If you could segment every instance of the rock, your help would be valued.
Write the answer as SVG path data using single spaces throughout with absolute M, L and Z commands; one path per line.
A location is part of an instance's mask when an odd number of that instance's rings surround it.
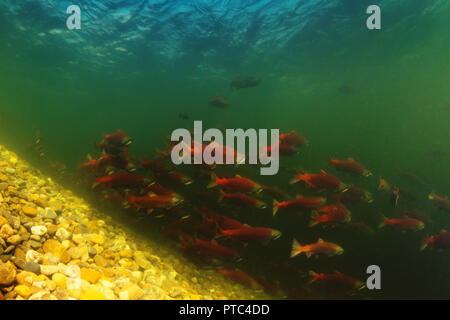
M 0 216 L 0 227 L 8 223 L 8 220 L 2 216 Z
M 8 263 L 4 263 L 0 262 L 0 287 L 4 286 L 8 286 L 12 284 L 16 276 L 16 270 L 12 265 Z
M 47 253 L 46 252 L 45 257 L 48 263 L 52 265 L 56 265 L 60 262 L 59 258 L 54 255 L 51 253 Z
M 144 269 L 149 269 L 153 266 L 152 265 L 147 259 L 146 260 L 145 253 L 141 251 L 136 251 L 134 254 L 134 259 L 138 266 Z
M 35 227 L 31 227 L 31 232 L 34 236 L 35 235 L 41 236 L 47 233 L 47 228 L 44 226 L 33 226 Z
M 102 275 L 101 273 L 95 270 L 87 268 L 81 268 L 81 277 L 82 279 L 87 281 L 92 284 L 94 284 L 98 282 Z
M 41 238 L 39 235 L 34 235 L 34 234 L 30 236 L 30 240 L 32 240 L 40 242 Z
M 100 255 L 96 255 L 94 258 L 94 262 L 100 267 L 103 267 L 104 268 L 108 266 L 108 261 Z
M 27 299 L 32 295 L 32 291 L 30 287 L 26 285 L 19 285 L 15 287 L 14 290 L 17 294 L 26 299 Z
M 0 185 L 0 192 L 6 190 L 8 186 L 8 183 L 4 182 L 1 182 Z
M 24 265 L 24 270 L 30 272 L 32 272 L 36 274 L 40 274 L 40 270 L 41 268 L 39 264 L 35 262 L 26 262 L 25 267 Z
M 29 243 L 31 247 L 32 248 L 36 250 L 40 248 L 41 248 L 42 244 L 38 241 L 34 240 L 30 240 Z
M 41 274 L 48 275 L 52 275 L 58 272 L 59 271 L 59 267 L 56 265 L 42 265 L 41 264 L 40 269 Z
M 7 173 L 12 175 L 15 174 L 16 170 L 12 168 L 8 168 L 10 167 L 4 169 L 6 170 L 3 170 Z
M 67 277 L 64 275 L 60 273 L 55 273 L 54 275 L 53 273 L 52 279 L 56 284 L 58 287 L 63 288 L 67 288 Z
M 47 233 L 51 236 L 52 236 L 56 233 L 57 229 L 57 226 L 53 224 L 49 224 L 48 226 L 47 224 Z
M 14 230 L 12 228 L 9 224 L 4 224 L 0 229 L 0 237 L 4 239 L 5 239 L 13 235 L 14 234 Z
M 133 251 L 131 249 L 127 249 L 125 250 L 121 250 L 119 253 L 120 256 L 126 258 L 132 258 L 133 256 Z
M 128 299 L 131 300 L 135 300 L 140 299 L 143 295 L 144 293 L 142 289 L 137 285 L 131 282 L 128 282 L 121 288 L 122 292 L 128 292 Z
M 42 248 L 45 253 L 51 253 L 60 259 L 63 263 L 67 263 L 70 259 L 70 255 L 68 255 L 66 248 L 59 242 L 58 241 L 53 239 L 49 239 L 44 243 Z M 63 262 L 66 261 L 67 259 L 67 262 Z
M 26 262 L 24 259 L 20 258 L 18 258 L 14 256 L 15 257 L 12 257 L 11 261 L 14 263 L 17 268 L 23 270 L 25 266 Z
M 89 257 L 93 258 L 93 257 L 97 255 L 97 250 L 93 247 L 88 247 L 88 253 Z
M 64 228 L 59 228 L 56 232 L 56 234 L 55 234 L 59 241 L 62 242 L 71 238 L 71 234 Z
M 75 265 L 70 265 L 72 266 L 69 266 L 65 269 L 64 274 L 69 277 L 73 279 L 80 278 L 81 274 L 81 271 L 79 267 Z
M 170 297 L 174 298 L 178 297 L 182 295 L 182 288 L 177 287 L 173 287 L 169 294 Z
M 23 209 L 22 210 L 24 214 L 31 217 L 35 217 L 37 214 L 37 209 L 33 207 L 25 206 L 21 208 Z
M 67 300 L 69 296 L 68 295 L 67 290 L 61 287 L 58 287 L 54 290 L 53 295 L 59 300 Z
M 42 214 L 42 218 L 46 219 L 50 219 L 55 220 L 57 217 L 57 213 L 56 215 L 55 211 L 48 207 L 47 207 Z
M 68 252 L 72 259 L 80 259 L 82 255 L 82 251 L 77 247 L 72 247 L 68 249 Z
M 56 300 L 58 299 L 47 290 L 43 290 L 39 292 L 32 295 L 28 300 Z
M 7 238 L 7 243 L 8 243 L 15 246 L 21 243 L 22 241 L 22 237 L 20 235 L 16 234 L 17 235 L 13 235 Z
M 104 294 L 99 290 L 93 289 L 91 289 L 87 291 L 81 296 L 81 300 L 107 300 Z
M 74 234 L 72 238 L 72 241 L 79 245 L 84 243 L 85 241 L 85 239 L 83 235 L 81 234 Z
M 31 272 L 25 271 L 23 271 L 16 275 L 16 282 L 19 284 L 24 284 L 30 286 L 31 286 L 33 282 L 37 281 L 37 275 Z
M 25 256 L 26 263 L 27 262 L 31 262 L 40 263 L 42 262 L 42 258 L 41 254 L 36 251 L 32 250 L 28 250 Z
M 90 235 L 90 241 L 97 244 L 102 245 L 104 244 L 104 237 L 102 235 L 93 233 L 91 234 Z
M 7 247 L 3 252 L 4 254 L 8 254 L 12 252 L 13 250 L 14 252 L 15 246 L 16 245 L 11 245 Z

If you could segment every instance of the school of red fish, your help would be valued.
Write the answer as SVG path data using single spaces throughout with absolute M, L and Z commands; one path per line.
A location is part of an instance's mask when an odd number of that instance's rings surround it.
M 334 256 L 345 254 L 345 249 L 339 244 L 321 238 L 319 224 L 324 228 L 338 228 L 342 225 L 348 225 L 368 233 L 374 230 L 362 221 L 352 221 L 352 215 L 348 207 L 357 202 L 369 204 L 375 201 L 372 193 L 353 184 L 346 184 L 338 176 L 352 175 L 361 179 L 374 179 L 372 173 L 362 164 L 351 158 L 343 159 L 329 159 L 329 167 L 316 172 L 295 171 L 291 180 L 285 183 L 300 191 L 294 195 L 289 195 L 278 187 L 259 184 L 251 179 L 235 173 L 239 166 L 226 166 L 233 172 L 226 174 L 220 173 L 222 167 L 203 164 L 194 166 L 190 177 L 171 163 L 170 152 L 173 146 L 169 141 L 167 150 L 158 152 L 154 158 L 140 159 L 131 156 L 128 150 L 133 141 L 121 130 L 105 136 L 97 146 L 102 155 L 94 160 L 89 154 L 87 162 L 79 165 L 86 180 L 93 184 L 92 189 L 108 201 L 139 217 L 153 217 L 163 221 L 165 234 L 176 242 L 179 249 L 188 256 L 205 264 L 215 266 L 220 274 L 249 287 L 263 289 L 271 293 L 291 297 L 295 296 L 295 290 L 275 277 L 278 272 L 295 275 L 303 272 L 294 264 L 295 260 L 319 256 L 326 260 Z M 276 230 L 266 226 L 245 224 L 245 216 L 254 212 L 267 213 L 275 220 L 279 215 L 310 215 L 310 224 L 300 227 L 317 229 L 317 242 L 306 243 L 300 239 L 292 238 L 290 253 L 290 263 L 282 262 L 273 265 L 274 277 L 270 279 L 251 275 L 239 267 L 239 262 L 246 258 L 244 249 L 250 244 L 264 246 L 285 236 L 282 230 Z M 340 272 L 326 273 L 309 270 L 305 287 L 333 289 L 351 293 L 364 288 L 364 282 Z M 398 217 L 387 217 L 380 215 L 380 227 L 387 227 L 401 232 L 422 230 L 426 224 L 432 223 L 430 217 L 415 209 L 401 211 Z M 300 149 L 308 146 L 307 140 L 299 133 L 293 130 L 279 136 L 280 157 L 291 157 L 296 155 Z M 443 230 L 437 234 L 424 237 L 422 248 L 416 249 L 441 250 L 450 248 L 450 232 Z M 393 207 L 397 207 L 402 191 L 381 178 L 374 183 L 376 192 L 387 193 Z M 439 210 L 450 212 L 450 200 L 433 192 L 428 197 Z M 318 192 L 316 196 L 305 196 L 301 190 Z M 194 145 L 193 141 L 191 151 L 193 157 Z

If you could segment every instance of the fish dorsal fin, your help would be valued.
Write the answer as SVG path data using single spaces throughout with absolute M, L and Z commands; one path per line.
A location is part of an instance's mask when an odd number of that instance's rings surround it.
M 321 169 L 320 172 L 322 174 L 327 174 L 327 172 L 325 170 Z
M 157 193 L 151 192 L 149 192 L 147 196 L 151 198 L 154 197 L 158 196 L 155 194 Z
M 351 157 L 350 157 L 346 160 L 352 161 L 356 161 Z
M 92 157 L 90 154 L 89 154 L 88 153 L 87 158 L 89 161 L 94 159 Z
M 296 199 L 300 199 L 304 197 L 301 195 L 296 195 L 295 199 L 296 197 Z
M 318 243 L 322 243 L 325 241 L 321 238 L 319 238 L 318 241 Z
M 243 177 L 238 174 L 236 174 L 235 177 L 237 178 L 241 178 Z

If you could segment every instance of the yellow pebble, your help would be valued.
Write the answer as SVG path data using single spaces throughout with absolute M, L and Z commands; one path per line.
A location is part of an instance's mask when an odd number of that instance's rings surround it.
M 32 292 L 31 288 L 25 285 L 19 285 L 14 288 L 14 291 L 22 297 L 26 299 L 30 297 L 32 293 Z
M 100 292 L 100 291 L 93 289 L 91 289 L 87 291 L 81 296 L 81 300 L 107 300 L 103 293 Z
M 67 286 L 67 277 L 64 275 L 60 273 L 55 273 L 52 277 L 52 279 L 56 284 L 59 287 L 66 288 Z
M 37 211 L 36 208 L 31 207 L 27 206 L 23 206 L 25 207 L 22 207 L 22 210 L 24 214 L 29 216 L 33 217 L 37 215 Z

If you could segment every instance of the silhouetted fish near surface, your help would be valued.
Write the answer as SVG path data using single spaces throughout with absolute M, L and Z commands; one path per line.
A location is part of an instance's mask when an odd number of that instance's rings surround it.
M 261 80 L 258 78 L 250 76 L 242 76 L 238 77 L 234 80 L 230 84 L 232 88 L 236 89 L 240 89 L 254 87 L 260 84 Z
M 208 102 L 210 103 L 209 104 L 215 107 L 217 107 L 224 108 L 229 106 L 230 105 L 223 97 L 219 96 L 218 96 Z

